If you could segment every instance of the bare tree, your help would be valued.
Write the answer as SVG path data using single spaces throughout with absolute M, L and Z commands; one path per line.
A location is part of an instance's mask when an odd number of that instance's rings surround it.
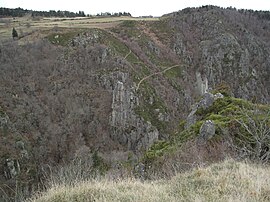
M 269 162 L 270 158 L 270 110 L 266 114 L 256 109 L 251 116 L 248 112 L 243 113 L 244 115 L 241 119 L 237 119 L 236 122 L 241 126 L 237 128 L 236 148 L 239 153 L 240 151 L 241 157 L 247 157 L 252 160 L 259 161 L 264 163 Z

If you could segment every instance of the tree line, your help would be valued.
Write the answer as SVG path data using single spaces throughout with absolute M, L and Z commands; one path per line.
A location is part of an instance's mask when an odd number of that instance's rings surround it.
M 206 10 L 221 9 L 225 10 L 229 10 L 236 11 L 242 14 L 250 16 L 254 16 L 258 18 L 258 19 L 269 20 L 270 20 L 270 11 L 264 10 L 266 11 L 261 10 L 243 9 L 238 9 L 234 7 L 231 6 L 226 8 L 217 6 L 209 5 L 204 5 L 206 6 L 196 7 L 188 7 L 182 10 L 183 13 L 190 13 L 193 9 L 197 9 L 199 12 L 201 9 Z
M 24 9 L 19 7 L 14 9 L 1 7 L 0 10 L 0 17 L 22 17 L 26 15 L 27 14 L 31 14 L 32 17 L 38 17 L 36 16 L 47 17 L 90 17 L 90 15 L 88 14 L 86 15 L 83 10 L 78 12 L 62 11 L 58 10 L 58 11 L 53 10 L 47 11 L 36 11 Z M 114 17 L 123 16 L 130 16 L 132 15 L 128 12 L 120 12 L 116 13 L 104 12 L 106 13 L 102 13 L 95 15 L 98 16 L 110 16 Z
M 126 16 L 130 16 L 132 15 L 128 12 L 121 12 L 115 13 L 105 12 L 103 13 L 97 14 L 97 16 L 110 16 L 115 17 Z
M 80 11 L 75 13 L 75 12 L 66 11 L 62 11 L 58 10 L 59 11 L 51 10 L 49 11 L 32 11 L 31 13 L 32 17 L 40 16 L 45 17 L 84 17 L 88 16 L 83 12 L 85 11 Z
M 58 10 L 58 11 L 53 10 L 47 11 L 36 11 L 20 8 L 10 9 L 12 8 L 5 8 L 1 7 L 0 10 L 0 17 L 22 17 L 26 15 L 27 14 L 31 14 L 34 18 L 34 16 L 53 17 L 86 17 L 84 11 L 74 12 L 66 11 L 62 11 Z

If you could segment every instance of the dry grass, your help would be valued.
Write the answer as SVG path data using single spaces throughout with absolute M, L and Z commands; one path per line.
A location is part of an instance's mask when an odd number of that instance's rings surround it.
M 155 21 L 160 19 L 158 18 L 141 18 L 125 17 L 127 16 L 121 17 L 113 17 L 91 18 L 87 17 L 67 18 L 43 18 L 35 19 L 31 17 L 27 17 L 15 18 L 6 18 L 0 19 L 0 41 L 12 38 L 11 37 L 11 31 L 14 26 L 19 33 L 19 36 L 23 34 L 30 33 L 34 32 L 38 30 L 48 30 L 56 27 L 61 28 L 74 28 L 78 29 L 91 28 L 97 28 L 104 29 L 113 27 L 117 26 L 121 22 L 129 20 L 136 21 Z
M 69 186 L 61 184 L 55 184 L 46 192 L 38 195 L 29 201 L 34 202 L 53 202 L 76 201 L 270 201 L 270 168 L 251 164 L 236 162 L 232 160 L 227 160 L 222 163 L 214 164 L 205 168 L 197 168 L 191 171 L 177 175 L 170 180 L 150 181 L 143 182 L 133 179 L 129 179 L 116 181 L 102 180 L 78 182 L 74 186 Z

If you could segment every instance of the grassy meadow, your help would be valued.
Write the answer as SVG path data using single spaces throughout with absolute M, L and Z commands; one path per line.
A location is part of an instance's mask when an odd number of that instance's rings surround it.
M 65 18 L 58 18 L 54 17 L 48 18 L 38 17 L 24 16 L 26 17 L 14 18 L 0 18 L 0 41 L 6 40 L 12 38 L 12 29 L 13 27 L 18 31 L 19 37 L 33 35 L 37 35 L 41 36 L 45 33 L 41 31 L 47 31 L 53 29 L 57 30 L 62 28 L 75 29 L 99 28 L 102 29 L 111 28 L 116 26 L 124 21 L 155 21 L 160 19 L 158 18 L 137 18 L 124 16 L 120 17 L 87 17 Z

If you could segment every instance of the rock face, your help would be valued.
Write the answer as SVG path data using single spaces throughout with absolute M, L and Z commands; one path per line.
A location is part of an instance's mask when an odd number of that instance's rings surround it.
M 207 91 L 208 93 L 208 79 L 206 77 L 203 79 L 200 73 L 201 72 L 196 72 L 196 79 L 197 87 L 197 91 L 199 95 L 204 95 Z
M 148 122 L 146 122 L 134 113 L 134 107 L 139 104 L 137 98 L 134 93 L 135 87 L 129 84 L 129 75 L 126 73 L 119 72 L 116 77 L 117 79 L 113 85 L 112 106 L 112 112 L 110 118 L 110 124 L 113 130 L 112 139 L 119 141 L 122 145 L 126 145 L 129 150 L 138 151 L 148 149 L 157 139 L 158 141 L 159 134 L 158 130 Z
M 177 31 L 171 39 L 171 49 L 188 65 L 192 67 L 193 71 L 189 79 L 196 82 L 195 89 L 199 95 L 203 95 L 208 87 L 214 88 L 221 83 L 225 82 L 230 86 L 233 96 L 246 99 L 251 99 L 255 97 L 257 101 L 264 103 L 269 103 L 270 97 L 270 92 L 264 87 L 270 85 L 269 81 L 265 80 L 269 72 L 270 59 L 266 56 L 270 54 L 269 43 L 266 39 L 269 35 L 268 20 L 262 20 L 258 14 L 252 13 L 243 13 L 235 10 L 223 9 L 216 7 L 206 7 L 198 9 L 188 9 L 181 11 L 172 14 L 169 20 L 169 26 Z
M 205 93 L 202 100 L 201 100 L 197 103 L 194 104 L 190 113 L 187 118 L 187 123 L 185 127 L 188 128 L 192 125 L 197 121 L 196 113 L 199 108 L 201 108 L 205 109 L 209 107 L 213 104 L 214 100 L 218 98 L 223 98 L 223 95 L 220 93 L 214 95 L 210 93 Z
M 206 120 L 202 125 L 200 128 L 200 130 L 198 140 L 199 143 L 203 143 L 211 139 L 215 134 L 215 126 L 214 122 L 210 120 Z
M 74 37 L 70 43 L 70 45 L 75 46 L 86 46 L 90 44 L 93 45 L 98 42 L 100 38 L 100 33 L 102 33 L 98 30 L 94 30 L 91 32 L 86 32 L 78 34 L 76 37 Z

